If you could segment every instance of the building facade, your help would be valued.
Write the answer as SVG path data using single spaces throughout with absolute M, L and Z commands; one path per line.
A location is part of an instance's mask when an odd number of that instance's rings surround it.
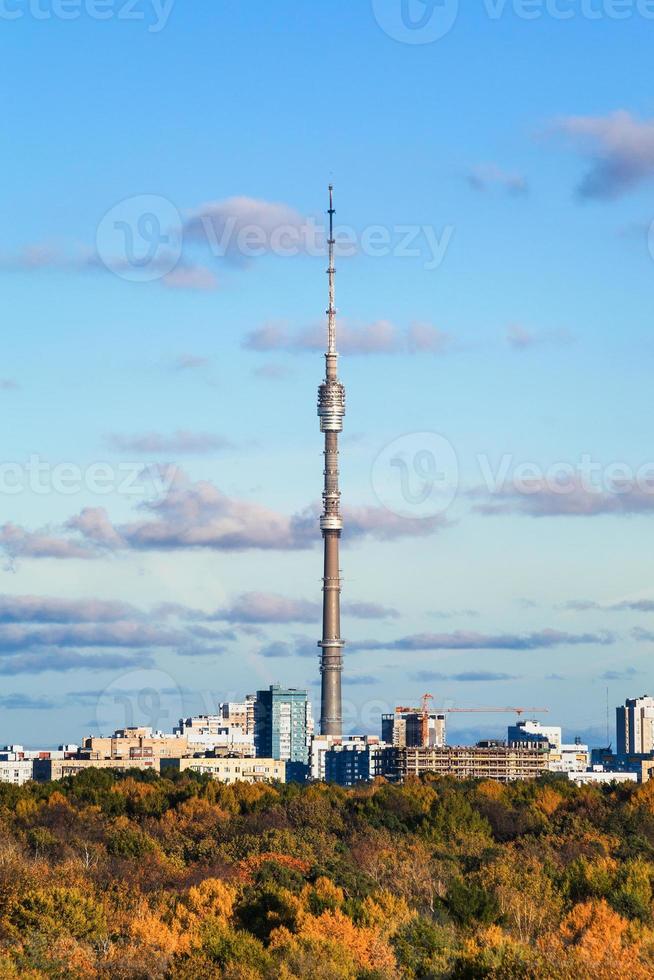
M 634 783 L 639 782 L 638 773 L 629 771 L 612 771 L 595 768 L 588 771 L 582 772 L 567 772 L 568 780 L 574 782 L 577 786 L 597 784 Z
M 257 757 L 275 759 L 291 764 L 291 771 L 295 771 L 293 765 L 308 767 L 310 742 L 313 731 L 313 721 L 307 691 L 271 685 L 269 689 L 258 691 L 254 709 L 255 741 L 255 752 Z M 287 772 L 288 778 L 292 778 L 291 773 Z
M 33 761 L 33 777 L 36 781 L 43 782 L 74 776 L 88 769 L 107 769 L 120 772 L 127 772 L 131 770 L 148 770 L 159 772 L 160 759 L 153 757 L 137 758 L 92 759 L 84 758 L 42 759 Z
M 584 772 L 589 768 L 590 762 L 590 754 L 589 745 L 576 741 L 573 743 L 561 743 L 559 750 L 553 749 L 550 752 L 549 770 L 553 772 Z
M 545 726 L 535 720 L 525 719 L 519 721 L 514 725 L 508 726 L 507 738 L 508 744 L 547 742 L 552 749 L 560 749 L 562 742 L 562 730 L 560 726 Z
M 286 782 L 286 762 L 269 758 L 232 758 L 204 757 L 204 758 L 161 759 L 161 775 L 165 776 L 172 772 L 182 772 L 189 771 L 208 776 L 217 781 L 225 783 L 248 782 Z
M 645 695 L 639 698 L 627 699 L 623 706 L 618 706 L 616 710 L 617 755 L 631 754 L 646 755 L 654 751 L 654 698 Z
M 186 736 L 156 732 L 148 727 L 131 727 L 117 730 L 110 736 L 89 736 L 84 738 L 78 754 L 82 758 L 94 760 L 157 758 L 180 756 L 189 753 Z
M 215 715 L 203 715 L 180 719 L 178 725 L 174 729 L 174 734 L 186 739 L 188 747 L 188 754 L 194 754 L 201 751 L 212 751 L 223 754 L 235 754 L 254 757 L 254 700 L 250 707 L 244 702 L 238 704 L 238 708 L 231 715 L 227 709 L 234 707 L 235 703 L 221 705 L 220 713 Z
M 573 743 L 563 743 L 562 738 L 562 729 L 558 726 L 544 726 L 539 721 L 525 719 L 519 721 L 514 725 L 508 726 L 507 741 L 509 746 L 531 745 L 549 747 L 549 770 L 553 772 L 585 771 L 588 767 L 590 762 L 589 746 L 577 740 Z
M 369 782 L 385 774 L 386 757 L 384 751 L 387 747 L 378 738 L 366 736 L 343 739 L 329 747 L 324 754 L 324 780 L 346 787 L 351 787 L 361 783 Z
M 446 743 L 446 724 L 445 715 L 432 712 L 426 712 L 397 708 L 393 714 L 382 714 L 382 723 L 381 738 L 385 743 L 399 748 L 408 747 L 443 747 Z
M 549 750 L 540 744 L 510 746 L 496 742 L 482 742 L 475 746 L 450 746 L 439 748 L 404 748 L 384 750 L 384 774 L 391 778 L 403 780 L 410 776 L 417 776 L 427 773 L 450 775 L 460 779 L 491 779 L 503 782 L 536 778 L 548 770 Z
M 33 760 L 17 759 L 4 759 L 0 761 L 0 783 L 8 783 L 20 786 L 27 782 L 33 778 Z
M 225 702 L 220 704 L 219 709 L 220 716 L 227 727 L 231 729 L 238 728 L 245 734 L 254 734 L 254 708 L 256 700 L 256 695 L 247 695 L 244 701 L 234 702 Z

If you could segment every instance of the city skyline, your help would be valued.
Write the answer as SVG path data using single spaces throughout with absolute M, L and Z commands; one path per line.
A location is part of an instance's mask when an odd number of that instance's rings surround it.
M 652 115 L 641 81 L 649 53 L 640 20 L 523 20 L 511 11 L 497 21 L 463 10 L 450 33 L 429 45 L 404 44 L 387 32 L 368 6 L 346 12 L 346 28 L 333 38 L 326 4 L 306 13 L 286 2 L 260 13 L 263 43 L 237 7 L 171 17 L 155 34 L 142 23 L 16 19 L 2 53 L 16 83 L 7 123 L 16 152 L 7 162 L 0 269 L 10 318 L 0 377 L 4 424 L 0 593 L 0 741 L 49 745 L 123 722 L 143 690 L 156 690 L 165 724 L 276 681 L 319 695 L 320 561 L 319 443 L 313 411 L 317 365 L 324 349 L 325 187 L 333 173 L 343 225 L 337 224 L 340 375 L 348 390 L 348 429 L 342 440 L 344 595 L 344 728 L 377 732 L 375 717 L 430 690 L 442 704 L 546 704 L 552 721 L 597 746 L 605 740 L 606 686 L 612 706 L 649 688 L 654 599 L 646 542 L 652 517 L 649 382 L 650 355 Z M 501 733 L 505 719 L 448 723 L 454 741 Z M 319 58 L 346 63 L 348 84 L 308 85 Z M 98 70 L 113 78 L 117 43 L 127 62 L 110 95 L 79 84 Z M 473 59 L 493 65 L 494 89 L 487 92 L 465 69 Z M 215 38 L 239 40 L 215 59 Z M 54 35 L 60 52 L 55 71 L 48 46 Z M 559 72 L 550 72 L 551 43 L 556 42 Z M 244 44 L 251 55 L 245 80 L 241 60 Z M 55 111 L 29 115 L 35 101 Z M 522 54 L 506 64 L 507 44 Z

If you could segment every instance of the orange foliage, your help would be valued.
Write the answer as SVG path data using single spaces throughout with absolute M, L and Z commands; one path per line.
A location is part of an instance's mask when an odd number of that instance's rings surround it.
M 264 853 L 252 856 L 237 863 L 237 870 L 239 879 L 245 883 L 250 883 L 255 872 L 263 865 L 269 862 L 273 862 L 298 872 L 303 875 L 307 875 L 311 867 L 310 863 L 304 860 L 280 853 L 274 852 L 264 852 Z
M 211 915 L 228 919 L 232 917 L 235 895 L 235 890 L 219 879 L 209 878 L 189 890 L 185 903 L 189 911 L 198 915 Z
M 563 801 L 564 797 L 549 786 L 544 786 L 538 790 L 535 799 L 535 807 L 550 818 L 556 811 Z
M 575 906 L 562 922 L 557 936 L 541 940 L 542 946 L 550 951 L 567 950 L 572 963 L 578 963 L 578 974 L 592 976 L 605 980 L 628 980 L 651 980 L 652 973 L 641 960 L 641 945 L 634 936 L 628 921 L 612 910 L 604 900 L 581 903 Z
M 156 785 L 137 781 L 132 777 L 126 777 L 124 780 L 111 786 L 112 792 L 123 796 L 132 801 L 137 802 L 157 794 L 158 792 Z
M 486 780 L 479 783 L 477 787 L 477 793 L 482 796 L 492 800 L 499 801 L 504 799 L 506 794 L 504 785 L 497 781 L 490 780 Z
M 146 902 L 142 902 L 139 908 L 130 914 L 127 931 L 134 945 L 170 955 L 182 949 L 187 948 L 187 942 L 183 939 L 181 927 L 175 923 L 170 927 L 160 916 L 149 908 Z
M 654 779 L 651 779 L 646 782 L 638 786 L 630 802 L 630 808 L 642 808 L 654 814 Z
M 350 952 L 360 970 L 375 970 L 387 977 L 395 976 L 396 966 L 394 955 L 376 927 L 358 927 L 345 915 L 339 911 L 321 913 L 319 917 L 307 916 L 302 920 L 300 937 L 306 940 L 337 944 Z
M 49 797 L 46 802 L 46 805 L 50 808 L 61 807 L 72 811 L 72 807 L 66 797 L 60 791 L 54 791 Z
M 362 903 L 362 923 L 366 926 L 376 927 L 384 936 L 392 935 L 397 929 L 411 920 L 415 915 L 404 898 L 395 895 L 389 891 L 377 891 L 373 897 L 367 896 Z

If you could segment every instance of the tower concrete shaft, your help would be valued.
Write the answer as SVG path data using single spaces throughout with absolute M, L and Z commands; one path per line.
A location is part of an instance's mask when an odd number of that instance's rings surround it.
M 325 436 L 324 449 L 325 466 L 324 471 L 323 510 L 320 521 L 324 547 L 322 639 L 318 644 L 321 648 L 321 709 L 320 728 L 321 734 L 338 736 L 342 735 L 342 711 L 341 676 L 343 667 L 342 650 L 344 645 L 340 631 L 340 598 L 341 586 L 339 556 L 340 539 L 343 523 L 340 511 L 340 500 L 338 458 L 338 433 L 342 431 L 345 412 L 345 388 L 338 379 L 338 355 L 336 351 L 336 326 L 333 209 L 333 186 L 329 185 L 329 266 L 327 271 L 329 284 L 329 303 L 327 311 L 328 340 L 327 344 L 325 378 L 318 391 L 318 413 L 321 429 Z

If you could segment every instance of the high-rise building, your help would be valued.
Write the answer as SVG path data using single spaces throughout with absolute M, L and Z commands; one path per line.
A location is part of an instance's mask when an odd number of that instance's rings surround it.
M 222 711 L 229 705 L 220 705 L 220 713 L 215 715 L 202 715 L 179 719 L 179 723 L 174 729 L 174 734 L 182 736 L 186 739 L 189 755 L 202 750 L 217 752 L 223 754 L 234 754 L 246 756 L 254 756 L 254 746 L 253 721 L 247 730 L 245 703 L 232 703 L 228 706 L 237 708 L 236 714 L 226 714 Z M 252 701 L 252 716 L 254 708 L 254 701 Z
M 293 779 L 306 774 L 308 768 L 310 739 L 313 732 L 313 721 L 307 691 L 271 685 L 269 689 L 257 691 L 254 713 L 254 722 L 255 752 L 257 757 L 270 758 L 287 762 L 287 779 Z
M 382 714 L 382 740 L 389 745 L 400 747 L 441 747 L 445 745 L 446 739 L 446 726 L 445 715 L 433 712 L 398 708 L 393 714 Z
M 654 698 L 644 695 L 639 698 L 627 699 L 624 706 L 618 706 L 616 710 L 617 750 L 617 755 L 638 754 L 648 754 L 654 751 Z
M 220 704 L 219 709 L 220 715 L 227 728 L 240 728 L 244 734 L 253 734 L 254 728 L 254 704 L 256 699 L 256 695 L 247 695 L 244 701 L 234 702 L 225 702 Z
M 329 185 L 329 265 L 327 270 L 329 279 L 328 332 L 325 378 L 318 390 L 318 412 L 321 430 L 324 434 L 324 470 L 323 511 L 320 520 L 324 549 L 322 637 L 318 644 L 321 648 L 321 703 L 320 734 L 340 736 L 342 732 L 342 704 L 341 683 L 343 642 L 340 630 L 340 599 L 341 585 L 339 559 L 340 540 L 343 523 L 340 511 L 340 500 L 338 458 L 338 433 L 342 431 L 345 412 L 345 388 L 338 378 L 338 354 L 336 350 L 336 325 L 333 209 L 333 187 Z
M 365 782 L 371 782 L 376 778 L 384 775 L 385 767 L 385 744 L 372 735 L 363 737 L 347 738 L 331 746 L 324 754 L 324 780 L 348 787 Z
M 509 746 L 534 745 L 541 745 L 549 749 L 548 769 L 554 772 L 583 771 L 589 766 L 590 758 L 589 747 L 578 739 L 573 743 L 563 743 L 561 726 L 546 726 L 535 720 L 523 719 L 508 727 L 508 734 L 507 739 Z
M 562 730 L 560 726 L 544 726 L 537 720 L 523 719 L 512 725 L 508 726 L 508 735 L 507 739 L 509 744 L 522 743 L 547 743 L 556 750 L 560 750 L 562 742 Z

